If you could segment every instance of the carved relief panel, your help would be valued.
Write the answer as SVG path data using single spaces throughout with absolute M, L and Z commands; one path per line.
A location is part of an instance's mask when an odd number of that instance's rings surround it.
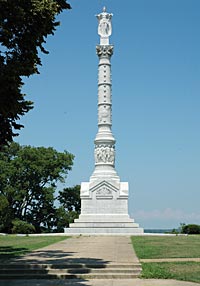
M 96 195 L 99 196 L 108 196 L 112 195 L 112 191 L 106 186 L 104 186 L 100 187 L 96 192 Z
M 99 120 L 98 124 L 111 124 L 111 106 L 106 104 L 104 105 L 100 105 L 98 110 L 99 112 Z
M 103 145 L 99 145 L 95 147 L 95 163 L 109 163 L 113 165 L 114 165 L 115 161 L 115 151 L 114 146 L 110 146 L 105 144 Z

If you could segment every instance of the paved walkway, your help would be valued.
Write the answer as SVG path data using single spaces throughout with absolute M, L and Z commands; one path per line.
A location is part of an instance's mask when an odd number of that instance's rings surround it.
M 53 263 L 57 264 L 62 263 L 102 263 L 134 263 L 139 261 L 134 251 L 129 237 L 121 236 L 78 236 L 60 242 L 37 250 L 28 255 L 21 257 L 17 262 L 30 261 L 30 263 Z
M 103 280 L 105 279 L 97 280 L 85 280 L 87 281 L 79 280 L 69 280 L 71 281 L 63 280 L 55 280 L 51 279 L 53 280 L 22 280 L 14 281 L 12 280 L 0 281 L 0 286 L 199 286 L 200 284 L 193 283 L 189 282 L 185 282 L 174 280 L 160 280 L 150 279 L 146 280 L 140 279 L 132 279 L 124 280 L 120 279 L 116 280 Z
M 129 237 L 116 236 L 88 236 L 90 237 L 81 236 L 79 237 L 74 237 L 35 251 L 17 260 L 22 262 L 25 261 L 31 263 L 53 263 L 57 264 L 62 263 L 96 263 L 100 262 L 107 263 L 130 263 L 138 262 L 138 259 L 135 254 Z M 104 280 L 97 280 L 92 280 L 27 280 L 15 280 L 0 281 L 0 286 L 48 286 L 90 286 L 190 286 L 199 285 L 199 284 L 188 282 L 184 282 L 173 280 L 154 280 L 132 279 L 122 280 L 124 279 L 114 280 L 110 279 Z

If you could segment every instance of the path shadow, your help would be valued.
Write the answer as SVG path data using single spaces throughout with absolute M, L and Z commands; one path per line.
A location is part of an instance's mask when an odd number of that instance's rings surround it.
M 95 268 L 106 268 L 106 265 L 110 262 L 100 259 L 96 258 L 84 257 L 72 257 L 76 252 L 68 252 L 60 250 L 40 250 L 30 253 L 25 256 L 19 256 L 11 257 L 7 263 L 1 265 L 2 269 L 1 274 L 5 266 L 8 265 L 12 269 L 19 268 L 22 264 L 31 275 L 38 272 L 45 275 L 45 279 L 38 279 L 31 276 L 31 279 L 0 280 L 0 286 L 19 286 L 48 286 L 62 286 L 66 285 L 75 286 L 91 286 L 89 280 L 82 277 L 77 279 L 77 269 L 79 274 L 87 274 L 91 273 L 90 267 Z M 68 274 L 70 275 L 70 280 L 64 272 L 60 277 L 56 274 L 56 270 L 63 270 L 67 269 Z M 23 272 L 23 268 L 19 271 Z M 54 271 L 54 273 L 51 272 Z
M 57 280 L 53 279 L 49 280 L 43 279 L 31 279 L 29 280 L 0 280 L 0 286 L 89 286 L 93 285 L 88 281 L 90 280 L 82 279 L 74 279 L 67 281 L 69 280 Z
M 40 251 L 33 254 L 29 254 L 28 256 L 29 256 L 28 262 L 32 264 L 36 264 L 40 263 L 57 265 L 62 264 L 86 264 L 90 265 L 90 264 L 105 265 L 109 262 L 108 261 L 104 261 L 100 259 L 95 258 L 73 257 L 74 252 L 53 251 L 52 251 Z M 14 263 L 25 262 L 27 263 L 26 257 L 19 257 L 12 260 Z

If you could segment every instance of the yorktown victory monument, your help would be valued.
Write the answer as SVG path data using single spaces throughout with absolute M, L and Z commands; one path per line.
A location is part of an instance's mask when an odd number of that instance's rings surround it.
M 75 219 L 75 222 L 71 224 L 69 228 L 65 228 L 65 233 L 74 234 L 101 234 L 126 235 L 139 233 L 143 233 L 143 229 L 128 216 L 128 182 L 120 182 L 120 179 L 115 169 L 115 139 L 112 133 L 112 94 L 111 71 L 111 57 L 113 53 L 113 45 L 109 45 L 109 38 L 112 33 L 112 25 L 111 20 L 113 15 L 106 12 L 106 8 L 104 6 L 103 12 L 97 15 L 98 23 L 98 33 L 100 37 L 100 44 L 96 46 L 96 51 L 99 58 L 98 75 L 98 132 L 94 141 L 95 145 L 94 155 L 95 157 L 95 168 L 89 182 L 83 182 L 81 185 L 81 189 L 80 193 L 81 197 L 81 213 L 78 219 Z

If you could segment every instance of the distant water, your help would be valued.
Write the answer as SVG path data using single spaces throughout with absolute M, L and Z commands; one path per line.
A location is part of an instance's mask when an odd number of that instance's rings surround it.
M 168 233 L 172 231 L 172 229 L 144 229 L 144 233 Z

